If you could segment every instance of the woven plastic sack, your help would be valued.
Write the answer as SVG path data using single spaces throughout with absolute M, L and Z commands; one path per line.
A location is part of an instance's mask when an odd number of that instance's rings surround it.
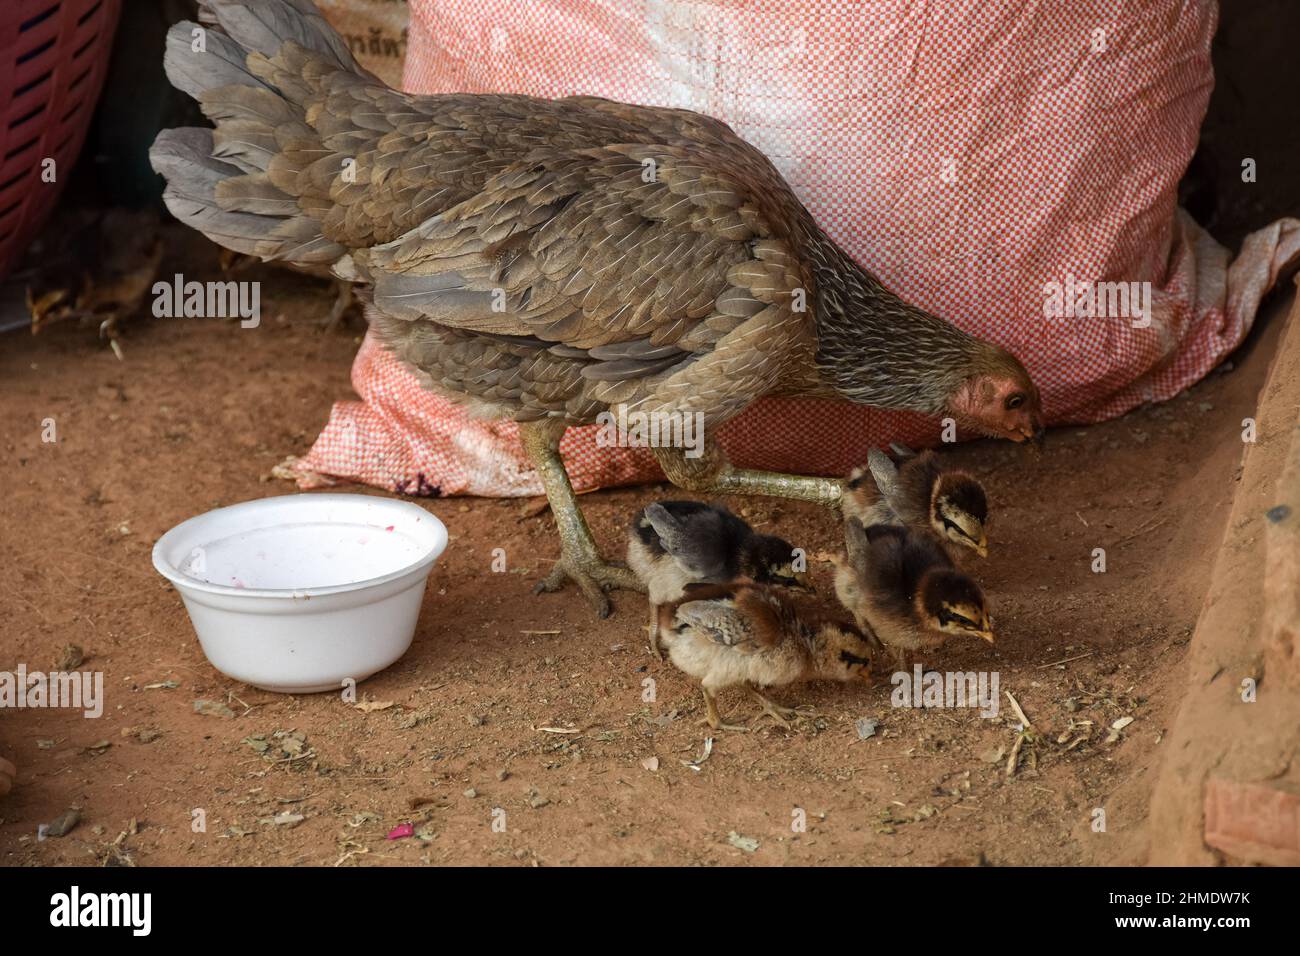
M 1246 336 L 1262 295 L 1300 245 L 1300 223 L 1287 219 L 1249 237 L 1230 269 L 1228 254 L 1176 206 L 1176 186 L 1193 152 L 1213 81 L 1209 54 L 1218 8 L 1208 0 L 1043 0 L 949 0 L 936 4 L 807 0 L 412 0 L 405 87 L 416 92 L 510 92 L 552 97 L 579 94 L 692 109 L 722 118 L 768 155 L 831 236 L 905 298 L 1017 354 L 1039 385 L 1048 424 L 1096 422 L 1174 395 L 1202 377 Z M 362 401 L 339 402 L 310 454 L 296 466 L 304 486 L 339 476 L 414 494 L 538 495 L 542 485 L 522 455 L 512 422 L 480 423 L 421 387 L 413 375 L 369 338 L 354 361 L 353 383 Z M 936 421 L 824 401 L 766 400 L 751 407 L 719 433 L 733 463 L 800 473 L 839 474 L 891 439 L 924 446 L 938 440 Z M 1150 328 L 1135 329 L 1130 315 L 1101 318 L 1045 318 L 1049 282 L 1150 282 Z M 598 447 L 595 425 L 569 431 L 560 448 L 578 490 L 659 479 L 648 450 Z
M 314 0 L 317 6 L 330 24 L 341 36 L 352 54 L 360 64 L 388 84 L 394 86 L 401 86 L 408 38 L 407 34 L 408 12 L 406 0 Z

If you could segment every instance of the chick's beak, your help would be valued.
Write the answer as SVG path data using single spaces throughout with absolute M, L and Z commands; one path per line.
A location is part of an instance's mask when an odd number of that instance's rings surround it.
M 974 551 L 982 558 L 987 558 L 988 553 L 987 540 L 981 539 L 976 545 Z
M 794 589 L 814 595 L 817 593 L 809 575 L 805 572 L 798 572 L 793 575 Z

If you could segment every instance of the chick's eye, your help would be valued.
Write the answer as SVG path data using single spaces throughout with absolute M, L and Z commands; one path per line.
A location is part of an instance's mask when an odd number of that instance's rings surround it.
M 939 618 L 941 624 L 955 624 L 960 627 L 974 630 L 979 628 L 975 622 L 963 615 L 949 609 L 945 609 L 940 612 Z
M 1005 403 L 1008 410 L 1013 410 L 1022 406 L 1024 402 L 1024 394 L 1016 393 L 1008 397 Z
M 942 520 L 945 531 L 949 531 L 954 532 L 958 535 L 969 540 L 974 540 L 971 534 L 966 531 L 963 527 L 945 517 Z

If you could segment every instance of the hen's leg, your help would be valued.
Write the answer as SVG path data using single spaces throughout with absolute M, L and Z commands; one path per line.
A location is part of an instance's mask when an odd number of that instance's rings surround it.
M 606 564 L 598 552 L 558 452 L 559 440 L 566 427 L 560 422 L 537 422 L 519 424 L 522 443 L 541 478 L 554 515 L 561 542 L 562 555 L 552 571 L 535 589 L 536 593 L 559 590 L 568 579 L 577 584 L 602 619 L 609 616 L 612 607 L 604 591 L 614 588 L 644 591 L 643 587 L 632 572 L 626 568 Z
M 710 435 L 703 454 L 697 458 L 687 458 L 682 448 L 664 447 L 654 449 L 655 456 L 670 481 L 677 486 L 696 492 L 724 495 L 760 495 L 810 501 L 834 507 L 840 503 L 844 482 L 838 479 L 794 475 L 734 467 Z
M 331 332 L 342 326 L 348 314 L 356 303 L 352 282 L 335 278 L 333 282 L 335 295 L 335 300 L 328 316 L 322 325 L 322 331 Z

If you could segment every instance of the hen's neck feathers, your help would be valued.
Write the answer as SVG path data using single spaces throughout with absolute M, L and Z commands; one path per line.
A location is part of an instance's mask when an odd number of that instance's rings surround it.
M 845 399 L 876 407 L 909 410 L 932 415 L 945 411 L 946 401 L 966 379 L 979 371 L 986 344 L 920 308 L 908 304 L 858 264 L 814 225 L 803 250 L 816 282 L 815 317 L 817 340 L 815 363 L 821 380 Z

